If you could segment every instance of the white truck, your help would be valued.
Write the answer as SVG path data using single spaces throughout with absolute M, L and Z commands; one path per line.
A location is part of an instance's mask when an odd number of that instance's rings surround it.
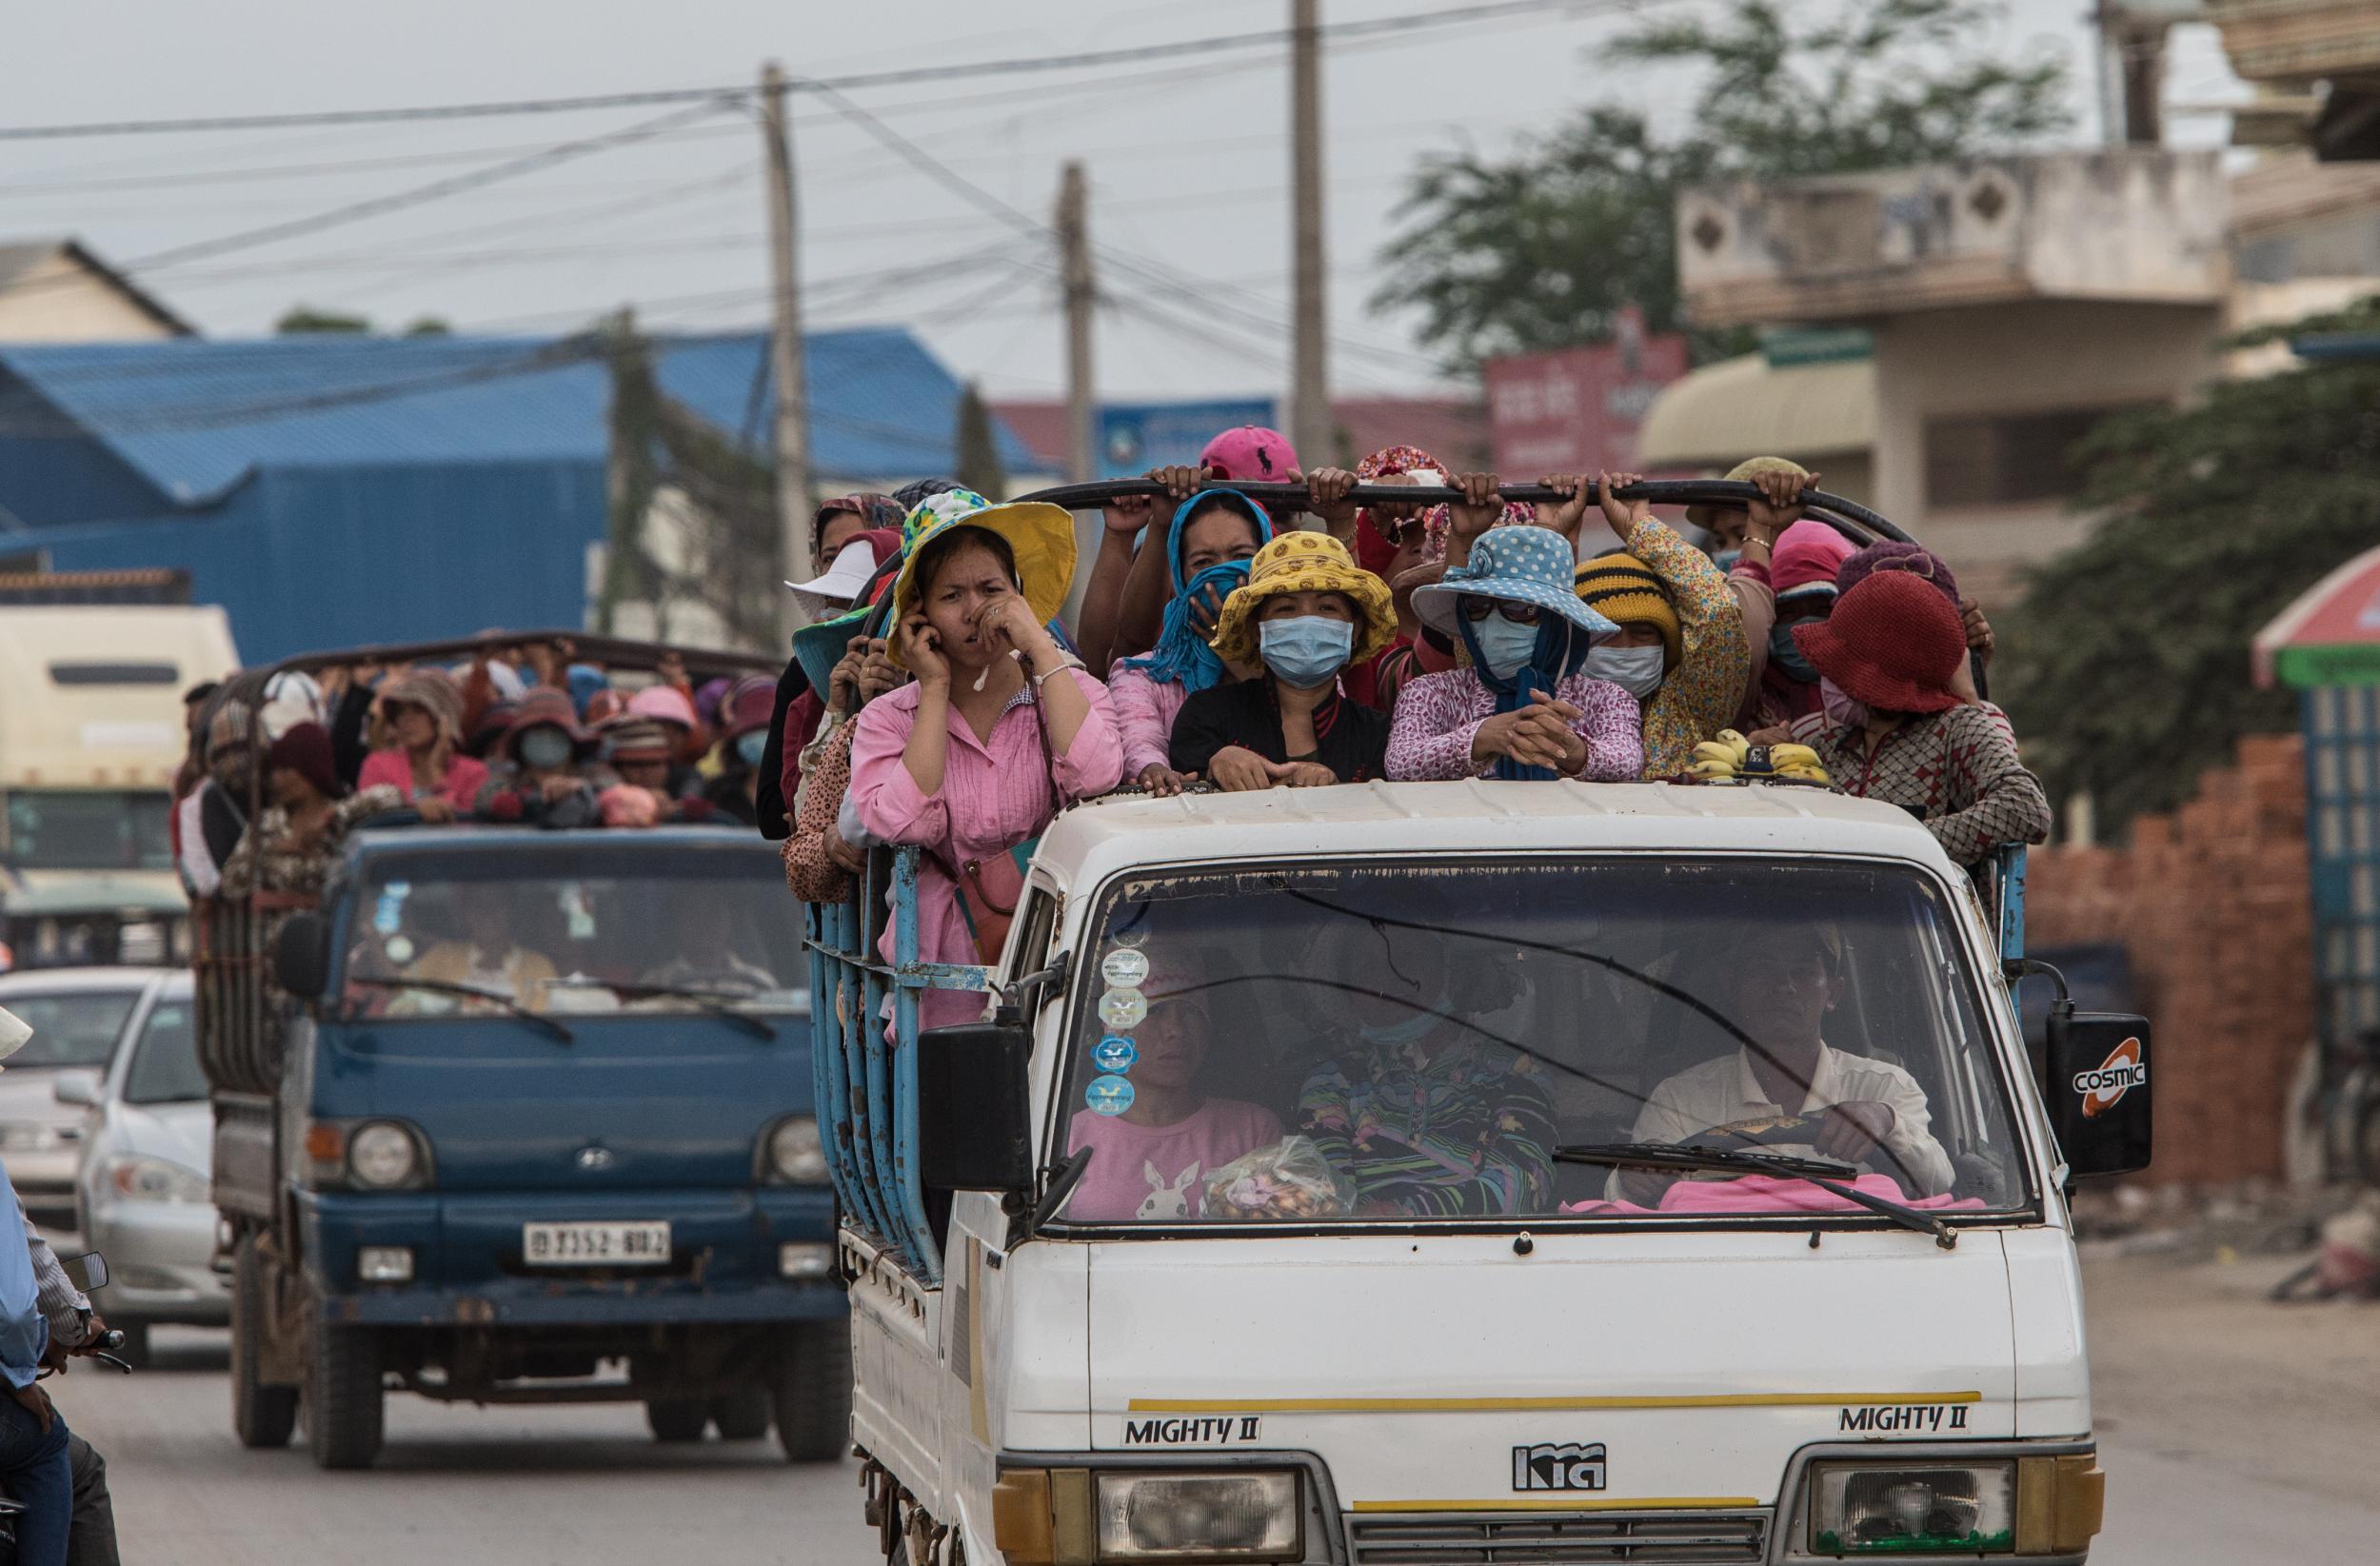
M 188 902 L 173 866 L 168 823 L 174 774 L 186 754 L 183 693 L 195 683 L 225 677 L 238 663 L 228 619 L 219 605 L 143 604 L 0 605 L 0 935 L 18 967 L 100 962 L 175 963 L 189 956 Z
M 853 902 L 812 910 L 818 1104 L 841 1202 L 856 1368 L 853 1434 L 888 1560 L 1050 1566 L 1136 1562 L 1799 1562 L 1847 1558 L 2084 1560 L 2101 1516 L 2079 1277 L 2067 1199 L 2074 1179 L 2145 1164 L 2150 1131 L 2146 1021 L 2053 1008 L 2047 1060 L 2029 1061 L 2010 986 L 2025 971 L 1969 877 L 1906 812 L 1806 787 L 1475 782 L 1105 800 L 1064 813 L 1041 838 L 1001 966 L 989 974 L 916 961 L 916 861 L 881 855 Z M 978 983 L 995 991 L 985 1022 L 916 1033 L 917 995 Z M 893 961 L 874 958 L 884 919 L 898 937 Z

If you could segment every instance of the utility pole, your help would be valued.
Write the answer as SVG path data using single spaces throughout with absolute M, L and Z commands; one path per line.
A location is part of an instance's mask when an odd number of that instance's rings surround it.
M 1092 334 L 1095 293 L 1087 228 L 1087 190 L 1083 166 L 1077 160 L 1063 164 L 1056 212 L 1056 226 L 1060 241 L 1067 350 L 1067 475 L 1070 483 L 1088 483 L 1096 477 Z
M 1334 461 L 1327 382 L 1325 273 L 1319 85 L 1319 0 L 1292 0 L 1293 269 L 1295 274 L 1290 436 L 1302 463 L 1310 468 Z
M 797 202 L 788 112 L 789 82 L 773 60 L 764 65 L 761 77 L 762 118 L 767 177 L 772 297 L 771 363 L 776 398 L 774 430 L 777 499 L 781 531 L 781 565 L 786 580 L 805 583 L 818 573 L 811 556 L 808 426 L 800 301 Z M 787 632 L 798 627 L 800 613 L 790 594 L 784 596 L 783 623 Z

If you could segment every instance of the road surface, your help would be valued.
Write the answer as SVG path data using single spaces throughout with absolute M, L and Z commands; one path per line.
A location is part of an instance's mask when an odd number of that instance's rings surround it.
M 409 1397 L 390 1397 L 388 1453 L 373 1472 L 324 1476 L 296 1445 L 282 1453 L 247 1453 L 230 1437 L 221 1334 L 159 1331 L 159 1365 L 129 1378 L 80 1367 L 58 1391 L 69 1417 L 111 1461 L 126 1559 L 139 1566 L 239 1566 L 291 1559 L 321 1566 L 429 1562 L 431 1566 L 647 1566 L 675 1559 L 865 1566 L 877 1558 L 860 1516 L 853 1465 L 793 1469 L 768 1442 L 657 1447 L 635 1407 L 450 1409 Z M 2103 1462 L 2110 1474 L 2109 1530 L 2092 1557 L 2097 1566 L 2317 1566 L 2380 1560 L 2380 1303 L 2273 1307 L 2260 1299 L 2274 1265 L 2215 1266 L 2135 1256 L 2090 1262 L 2087 1282 Z

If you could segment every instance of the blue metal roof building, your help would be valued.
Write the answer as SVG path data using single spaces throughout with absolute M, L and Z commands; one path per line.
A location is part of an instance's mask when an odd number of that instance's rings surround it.
M 227 606 L 244 655 L 254 662 L 324 645 L 466 634 L 493 625 L 579 624 L 587 600 L 588 551 L 605 530 L 608 378 L 598 345 L 584 339 L 292 337 L 251 341 L 0 347 L 0 555 L 58 570 L 186 567 L 196 599 Z M 894 483 L 952 468 L 960 383 L 905 330 L 871 328 L 813 334 L 806 343 L 813 469 L 823 488 Z M 764 335 L 655 340 L 655 373 L 665 393 L 765 453 L 772 410 Z M 1027 468 L 1029 453 L 1002 428 L 1003 462 Z

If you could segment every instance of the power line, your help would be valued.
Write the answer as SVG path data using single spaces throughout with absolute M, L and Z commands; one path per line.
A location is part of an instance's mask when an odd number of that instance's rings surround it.
M 0 141 L 27 141 L 415 122 L 555 113 L 752 98 L 753 88 L 736 85 L 460 104 L 34 126 L 0 127 Z M 794 90 L 854 89 L 998 75 L 1036 74 L 1285 45 L 1293 35 L 1290 29 L 1274 29 L 1162 43 L 993 60 L 969 61 L 796 80 Z M 1316 30 L 1325 40 L 1360 38 L 1437 29 L 1547 10 L 1586 14 L 1626 8 L 1633 0 L 1489 0 L 1476 4 L 1324 25 Z

